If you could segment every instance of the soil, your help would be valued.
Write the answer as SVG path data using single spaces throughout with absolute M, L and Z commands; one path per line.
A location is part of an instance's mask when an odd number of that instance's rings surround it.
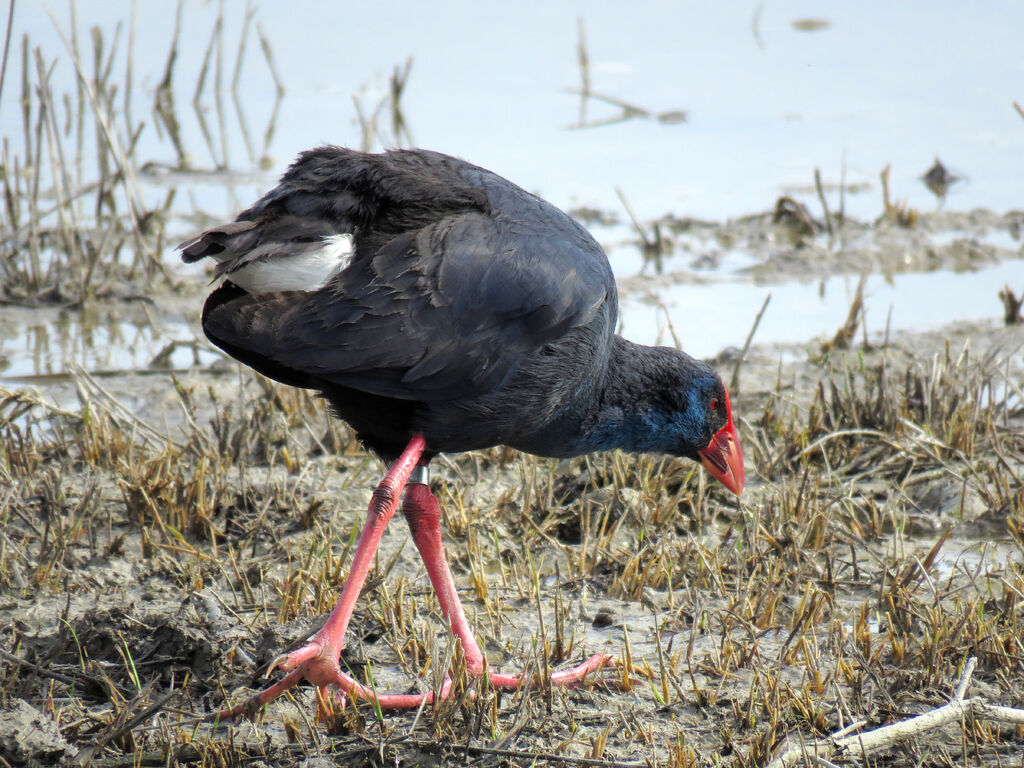
M 911 334 L 894 331 L 885 343 L 823 339 L 786 348 L 753 346 L 744 358 L 734 397 L 749 472 L 741 502 L 714 488 L 690 462 L 615 454 L 553 462 L 495 449 L 436 461 L 433 485 L 444 505 L 446 545 L 463 601 L 490 663 L 504 672 L 535 673 L 606 651 L 620 663 L 576 688 L 495 693 L 460 677 L 461 697 L 417 712 L 380 714 L 361 702 L 318 724 L 313 689 L 305 685 L 269 705 L 255 722 L 215 726 L 198 719 L 259 689 L 270 660 L 314 631 L 332 605 L 380 466 L 309 395 L 265 382 L 211 353 L 195 323 L 205 287 L 199 279 L 145 302 L 153 323 L 188 322 L 205 357 L 194 367 L 7 381 L 0 393 L 0 523 L 0 762 L 12 765 L 364 765 L 764 765 L 789 737 L 816 740 L 862 719 L 867 730 L 944 704 L 968 656 L 979 660 L 969 693 L 1003 706 L 1024 708 L 1024 396 L 1024 326 L 1003 326 L 994 286 L 992 319 Z M 826 246 L 819 223 L 760 216 L 727 223 L 669 221 L 680 250 L 692 235 L 750 250 L 757 280 L 849 272 L 960 268 L 1018 258 L 1022 214 L 978 212 L 921 216 L 915 227 L 847 222 L 845 249 Z M 461 667 L 404 524 L 396 520 L 384 536 L 375 571 L 357 606 L 342 662 L 385 691 L 429 690 Z M 1020 727 L 978 721 L 892 744 L 878 765 L 1017 765 L 1024 750 Z M 4 321 L 16 329 L 38 310 L 5 311 Z M 737 362 L 733 351 L 716 361 L 727 382 Z M 136 306 L 114 301 L 93 310 L 134 313 Z M 1003 246 L 981 242 L 989 230 L 1006 231 Z

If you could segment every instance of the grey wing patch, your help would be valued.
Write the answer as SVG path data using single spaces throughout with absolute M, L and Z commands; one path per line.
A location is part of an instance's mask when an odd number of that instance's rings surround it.
M 222 253 L 226 251 L 238 253 L 245 247 L 238 242 L 245 239 L 238 236 L 253 231 L 259 224 L 255 221 L 234 221 L 207 230 L 197 236 L 183 242 L 176 247 L 182 252 L 182 257 L 185 262 L 191 263 L 206 257 Z

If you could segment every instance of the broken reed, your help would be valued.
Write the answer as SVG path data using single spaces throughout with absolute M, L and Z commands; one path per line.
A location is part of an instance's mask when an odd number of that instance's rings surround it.
M 108 35 L 99 27 L 93 27 L 84 45 L 75 27 L 73 2 L 69 35 L 53 20 L 65 49 L 58 55 L 32 46 L 27 35 L 20 40 L 20 147 L 12 136 L 4 137 L 0 154 L 3 202 L 0 206 L 0 302 L 17 304 L 76 303 L 91 297 L 141 295 L 157 279 L 168 279 L 160 257 L 166 249 L 165 230 L 176 190 L 143 190 L 139 176 L 164 164 L 138 157 L 140 141 L 149 125 L 133 117 L 132 102 L 134 20 L 129 25 L 127 44 L 122 44 L 122 22 Z M 227 168 L 227 119 L 222 106 L 221 54 L 224 24 L 222 7 L 192 102 L 216 168 Z M 175 29 L 162 79 L 156 90 L 152 111 L 160 145 L 169 142 L 178 158 L 176 170 L 190 169 L 190 157 L 183 145 L 172 93 L 180 24 Z M 200 100 L 204 93 L 208 60 L 213 49 L 218 54 L 213 88 L 220 141 L 215 148 Z M 250 161 L 256 162 L 237 91 L 253 9 L 248 8 L 231 85 Z M 256 23 L 264 58 L 269 66 L 278 100 L 283 90 L 275 70 L 269 43 Z M 53 82 L 57 67 L 73 67 L 73 91 L 58 93 Z M 263 157 L 272 134 L 276 105 L 264 138 Z
M 106 289 L 113 279 L 153 278 L 159 268 L 160 231 L 140 195 L 131 154 L 141 128 L 119 118 L 115 103 L 119 86 L 111 79 L 120 30 L 119 26 L 108 51 L 102 31 L 94 27 L 91 37 L 92 49 L 88 62 L 83 58 L 76 34 L 69 54 L 77 74 L 75 95 L 56 93 L 51 82 L 56 62 L 46 58 L 40 48 L 31 48 L 27 36 L 22 39 L 21 105 L 23 137 L 21 152 L 16 152 L 9 138 L 4 138 L 3 157 L 4 208 L 6 235 L 0 243 L 4 300 L 28 303 L 78 300 Z
M 1019 431 L 1009 425 L 1014 388 L 1002 364 L 993 358 L 975 360 L 967 343 L 957 352 L 947 342 L 944 351 L 927 360 L 915 360 L 896 370 L 883 352 L 878 362 L 869 362 L 861 350 L 823 360 L 823 373 L 803 417 L 798 408 L 788 413 L 779 394 L 768 399 L 756 427 L 765 432 L 755 440 L 760 472 L 770 479 L 784 465 L 820 461 L 835 470 L 850 471 L 849 462 L 863 462 L 865 452 L 877 448 L 889 458 L 899 454 L 927 465 L 971 459 L 981 446 L 987 449 L 1008 443 L 1020 449 Z

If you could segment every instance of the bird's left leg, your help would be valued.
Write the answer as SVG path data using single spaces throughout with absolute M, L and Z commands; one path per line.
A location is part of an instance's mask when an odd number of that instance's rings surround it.
M 435 591 L 442 611 L 462 647 L 468 673 L 476 678 L 484 674 L 486 662 L 472 631 L 457 593 L 443 548 L 440 525 L 441 510 L 438 501 L 426 484 L 410 482 L 407 487 L 402 509 Z M 575 668 L 552 673 L 549 678 L 552 685 L 561 686 L 571 685 L 582 680 L 586 675 L 615 664 L 615 658 L 607 654 L 595 654 Z M 525 685 L 530 686 L 535 681 L 525 680 L 520 676 L 498 674 L 487 668 L 487 678 L 491 686 L 498 688 L 515 688 Z
M 329 702 L 329 686 L 336 686 L 346 693 L 375 701 L 384 708 L 405 708 L 419 706 L 423 695 L 378 695 L 340 670 L 339 657 L 344 644 L 344 638 L 355 604 L 374 559 L 383 531 L 395 512 L 410 475 L 414 471 L 425 448 L 423 437 L 413 438 L 373 494 L 366 521 L 355 552 L 349 574 L 339 599 L 323 628 L 316 633 L 300 648 L 277 658 L 271 665 L 268 674 L 278 667 L 288 672 L 281 680 L 241 704 L 208 716 L 208 720 L 227 720 L 239 717 L 251 717 L 264 706 L 304 679 L 319 687 L 321 706 Z

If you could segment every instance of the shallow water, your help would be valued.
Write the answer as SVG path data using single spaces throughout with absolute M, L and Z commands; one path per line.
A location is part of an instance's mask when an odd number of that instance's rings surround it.
M 779 345 L 779 358 L 786 360 L 819 352 L 819 341 L 832 337 L 846 320 L 859 278 L 845 275 L 818 282 L 794 282 L 766 285 L 735 279 L 655 285 L 649 294 L 621 296 L 620 333 L 638 343 L 674 345 L 669 319 L 685 351 L 697 357 L 709 358 L 743 343 L 766 296 L 772 297 L 755 334 L 756 345 Z M 61 374 L 70 362 L 90 371 L 137 370 L 148 368 L 156 355 L 173 342 L 190 343 L 194 338 L 193 325 L 164 319 L 154 325 L 145 322 L 88 318 L 69 313 L 57 318 L 44 314 L 26 325 L 0 323 L 0 381 Z M 971 272 L 906 273 L 895 276 L 890 283 L 877 274 L 869 277 L 865 286 L 865 310 L 868 338 L 874 343 L 884 338 L 886 330 L 921 331 L 953 323 L 995 319 L 999 314 L 995 290 L 1024 276 L 1024 261 L 1012 261 Z M 173 350 L 167 362 L 171 368 L 180 369 L 196 363 L 206 365 L 217 357 L 214 350 L 183 347 Z M 678 318 L 696 318 L 684 326 Z
M 15 319 L 0 312 L 0 381 L 34 380 L 64 375 L 73 365 L 94 373 L 121 371 L 144 371 L 152 367 L 180 369 L 197 364 L 208 364 L 217 358 L 217 354 L 206 346 L 196 349 L 192 346 L 195 336 L 193 328 L 187 323 L 160 318 L 152 319 L 144 315 L 125 319 L 121 313 L 33 310 L 19 313 Z M 164 360 L 157 359 L 164 352 Z
M 937 203 L 919 179 L 938 155 L 957 174 L 968 178 L 950 189 L 949 205 L 961 210 L 981 206 L 1001 211 L 1018 205 L 1024 123 L 1012 107 L 1024 76 L 1016 32 L 1024 27 L 1024 5 L 1006 0 L 975 9 L 951 2 L 869 2 L 853 5 L 722 3 L 679 4 L 653 0 L 628 6 L 583 4 L 500 6 L 467 2 L 399 5 L 312 3 L 299 12 L 287 4 L 263 4 L 255 16 L 271 45 L 286 91 L 266 156 L 275 173 L 300 150 L 325 142 L 358 145 L 360 137 L 352 96 L 359 94 L 365 110 L 384 92 L 391 69 L 411 56 L 414 64 L 401 102 L 416 144 L 461 156 L 497 171 L 565 208 L 578 202 L 621 211 L 613 186 L 621 185 L 642 218 L 672 212 L 715 220 L 770 208 L 779 194 L 791 190 L 819 211 L 812 184 L 814 168 L 820 168 L 826 184 L 838 182 L 845 162 L 847 183 L 870 187 L 846 198 L 848 214 L 871 219 L 881 210 L 878 172 L 891 162 L 893 198 L 927 210 Z M 175 81 L 185 143 L 199 168 L 212 165 L 189 105 L 217 11 L 217 3 L 185 2 Z M 145 119 L 165 62 L 174 25 L 175 4 L 147 4 L 135 20 L 134 77 L 136 119 Z M 637 118 L 598 128 L 570 129 L 580 118 L 580 98 L 568 91 L 582 85 L 577 55 L 577 18 L 584 24 L 592 91 L 631 103 L 654 114 L 686 110 L 687 123 Z M 259 154 L 275 97 L 257 39 L 250 37 L 239 86 L 254 153 Z M 42 4 L 18 4 L 14 28 L 53 57 L 64 51 Z M 111 36 L 117 21 L 129 25 L 131 2 L 78 3 L 79 35 L 96 23 Z M 230 82 L 245 9 L 238 3 L 227 6 L 224 81 Z M 3 136 L 21 136 L 17 84 L 9 79 L 0 112 Z M 252 168 L 234 112 L 226 125 L 232 169 Z M 150 126 L 142 135 L 142 157 L 171 161 L 174 154 Z M 614 118 L 620 109 L 592 100 L 584 113 L 588 122 Z M 64 56 L 53 74 L 58 91 L 69 87 L 73 73 Z M 811 16 L 827 22 L 824 26 L 798 24 Z M 67 10 L 55 12 L 67 29 Z
M 952 541 L 949 552 L 942 551 L 936 559 L 934 565 L 934 575 L 937 580 L 950 580 L 957 575 L 971 577 L 979 574 L 993 572 L 997 573 L 1004 568 L 1007 562 L 1020 561 L 1021 549 L 1012 539 L 1003 538 L 976 542 Z
M 627 218 L 614 187 L 619 185 L 642 221 L 666 215 L 722 220 L 772 208 L 779 194 L 790 194 L 822 216 L 812 182 L 814 169 L 821 168 L 831 209 L 839 209 L 839 178 L 858 188 L 844 197 L 848 216 L 871 220 L 882 211 L 878 172 L 890 162 L 892 197 L 927 211 L 939 204 L 919 179 L 938 156 L 963 179 L 951 188 L 946 206 L 960 211 L 982 206 L 1001 211 L 1018 206 L 1024 124 L 1010 103 L 1021 96 L 1024 67 L 1014 37 L 1024 25 L 1024 5 L 1005 1 L 974 11 L 952 3 L 909 2 L 896 6 L 877 0 L 852 7 L 812 4 L 701 4 L 681 10 L 676 3 L 651 1 L 622 6 L 573 4 L 502 7 L 465 3 L 446 6 L 312 3 L 299 12 L 284 4 L 261 5 L 255 17 L 271 45 L 286 91 L 269 135 L 275 93 L 255 35 L 249 37 L 236 108 L 227 97 L 224 139 L 231 173 L 170 173 L 155 167 L 141 179 L 155 199 L 178 187 L 177 213 L 228 218 L 265 190 L 296 152 L 321 143 L 360 144 L 354 94 L 368 111 L 384 94 L 391 69 L 411 56 L 414 61 L 402 104 L 415 144 L 449 152 L 493 169 L 564 208 L 587 205 Z M 755 283 L 741 271 L 753 261 L 742 248 L 717 247 L 714 263 L 688 277 L 680 272 L 639 281 L 623 294 L 623 333 L 641 342 L 668 341 L 666 317 L 691 353 L 706 357 L 742 343 L 765 296 L 773 295 L 754 342 L 796 344 L 834 333 L 846 316 L 857 279 L 837 276 L 818 282 Z M 55 318 L 42 314 L 0 340 L 1 377 L 59 373 L 68 358 L 89 369 L 143 368 L 167 342 L 192 338 L 188 324 L 173 319 L 145 329 L 137 320 Z M 890 319 L 893 330 L 936 327 L 946 322 L 1000 317 L 997 290 L 1024 281 L 1024 262 L 1017 260 L 971 272 L 898 275 L 891 283 L 872 275 L 867 284 L 867 329 L 880 334 Z M 133 91 L 135 119 L 149 123 L 141 135 L 138 158 L 173 164 L 175 152 L 154 128 L 150 107 L 165 64 L 174 25 L 174 4 L 146 5 L 134 18 Z M 184 141 L 198 170 L 215 167 L 190 103 L 218 5 L 190 0 L 184 4 L 174 84 Z M 72 91 L 74 73 L 43 3 L 17 5 L 13 40 L 25 34 L 50 57 L 59 57 L 52 76 L 56 92 Z M 124 24 L 114 70 L 124 72 L 131 2 L 77 5 L 79 37 L 86 48 L 89 26 L 100 25 L 109 44 L 118 21 Z M 580 121 L 612 120 L 619 108 L 593 98 L 581 109 L 577 52 L 579 18 L 585 31 L 592 91 L 638 105 L 653 114 L 598 127 L 572 127 Z M 648 272 L 627 223 L 594 229 L 608 249 L 618 278 L 628 280 Z M 17 148 L 22 134 L 18 83 L 11 70 L 0 103 L 0 130 Z M 233 3 L 227 7 L 223 81 L 230 83 L 245 8 Z M 1021 245 L 1004 231 L 992 231 L 984 241 L 1019 251 Z M 932 237 L 937 245 L 971 234 L 953 230 Z M 209 91 L 201 106 L 208 121 L 216 117 Z M 186 236 L 196 225 L 180 220 L 172 224 Z M 69 30 L 67 9 L 55 12 L 62 29 Z M 658 120 L 684 109 L 689 120 Z M 173 362 L 185 364 L 191 353 L 179 349 Z
M 700 333 L 675 324 L 685 350 L 698 357 L 714 357 L 728 345 L 742 346 L 767 295 L 772 297 L 755 334 L 757 344 L 786 345 L 805 342 L 811 353 L 819 350 L 813 339 L 831 338 L 846 321 L 860 278 L 844 274 L 819 282 L 791 282 L 769 285 L 727 278 L 708 284 L 680 283 L 658 285 L 649 296 L 622 299 L 622 334 L 637 342 L 673 344 L 665 318 L 699 318 Z M 887 325 L 891 331 L 920 331 L 958 322 L 997 319 L 1000 315 L 997 292 L 1005 284 L 1019 285 L 1024 277 L 1024 261 L 1016 260 L 969 272 L 947 271 L 897 274 L 889 281 L 879 274 L 868 276 L 864 291 L 865 317 L 869 340 L 876 341 L 884 337 Z M 782 357 L 789 358 L 793 352 L 785 352 Z

